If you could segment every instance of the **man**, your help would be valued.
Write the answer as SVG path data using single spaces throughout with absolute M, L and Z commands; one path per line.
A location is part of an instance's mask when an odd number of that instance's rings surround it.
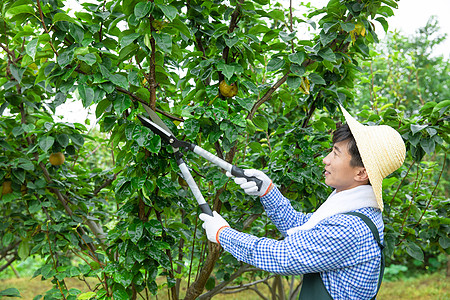
M 333 135 L 333 150 L 323 159 L 325 183 L 335 189 L 326 201 L 312 214 L 304 214 L 293 209 L 290 203 L 263 172 L 256 170 L 245 170 L 246 175 L 255 176 L 264 182 L 259 191 L 255 183 L 244 178 L 234 178 L 235 182 L 248 194 L 259 196 L 267 214 L 285 238 L 281 240 L 262 238 L 239 232 L 231 228 L 221 216 L 215 212 L 213 217 L 205 214 L 200 215 L 209 240 L 219 244 L 239 260 L 273 273 L 288 275 L 305 274 L 299 299 L 371 299 L 376 296 L 381 282 L 384 265 L 382 258 L 383 223 L 382 180 L 402 165 L 405 157 L 405 145 L 399 133 L 389 126 L 366 126 L 361 124 L 352 117 L 342 108 L 347 124 L 336 130 Z

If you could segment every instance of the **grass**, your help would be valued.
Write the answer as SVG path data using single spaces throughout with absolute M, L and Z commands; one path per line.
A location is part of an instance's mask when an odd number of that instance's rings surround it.
M 379 293 L 377 299 L 382 300 L 394 299 L 399 300 L 439 300 L 450 299 L 450 280 L 445 276 L 445 272 L 442 271 L 431 274 L 421 275 L 415 278 L 411 278 L 388 282 L 383 282 Z M 9 288 L 16 288 L 21 292 L 22 299 L 31 300 L 37 295 L 45 295 L 46 291 L 53 287 L 50 281 L 43 281 L 38 277 L 32 279 L 28 278 L 22 278 L 0 279 L 0 291 Z M 250 291 L 246 291 L 237 294 L 219 295 L 212 298 L 216 299 L 237 300 L 241 299 L 250 300 L 262 299 L 254 292 Z M 89 291 L 87 284 L 75 278 L 65 280 L 68 288 L 75 288 L 85 292 Z M 167 299 L 167 293 L 161 290 L 158 297 L 159 300 Z M 88 283 L 93 289 L 96 283 L 92 278 Z M 261 287 L 261 291 L 265 290 Z

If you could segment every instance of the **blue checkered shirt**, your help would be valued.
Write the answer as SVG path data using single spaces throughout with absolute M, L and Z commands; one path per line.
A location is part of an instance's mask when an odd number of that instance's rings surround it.
M 231 228 L 224 228 L 219 237 L 219 241 L 222 247 L 240 261 L 250 264 L 268 272 L 285 275 L 295 275 L 320 272 L 324 284 L 333 299 L 353 299 L 357 300 L 370 299 L 375 296 L 378 282 L 381 260 L 381 252 L 368 226 L 358 217 L 350 215 L 339 214 L 321 221 L 312 230 L 302 230 L 287 237 L 286 231 L 291 228 L 302 225 L 310 218 L 311 214 L 303 214 L 293 209 L 289 200 L 282 195 L 275 186 L 268 195 L 260 198 L 267 214 L 285 238 L 281 240 L 258 237 L 237 231 Z M 380 238 L 383 243 L 383 231 L 384 227 L 381 210 L 373 208 L 364 208 L 355 211 L 365 214 L 374 222 L 380 234 Z

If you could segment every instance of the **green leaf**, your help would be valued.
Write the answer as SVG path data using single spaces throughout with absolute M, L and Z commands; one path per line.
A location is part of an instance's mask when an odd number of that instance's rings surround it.
M 191 38 L 191 33 L 189 27 L 183 22 L 178 18 L 175 18 L 171 24 L 171 26 L 172 26 L 187 37 L 190 38 Z
M 177 16 L 178 12 L 176 8 L 172 6 L 169 5 L 157 4 L 158 6 L 162 11 L 167 18 L 171 21 Z
M 410 128 L 412 132 L 413 135 L 418 132 L 426 128 L 427 127 L 429 126 L 427 125 L 419 125 L 411 124 Z
M 205 285 L 206 290 L 212 290 L 215 286 L 216 282 L 215 278 L 211 276 L 212 277 L 209 277 Z
M 322 57 L 324 60 L 328 60 L 329 61 L 334 62 L 336 61 L 336 57 L 334 53 L 331 48 L 322 48 L 318 53 L 318 55 Z
M 71 134 L 70 137 L 73 143 L 80 147 L 83 146 L 84 142 L 84 138 L 81 134 L 75 133 L 73 134 Z
M 100 101 L 97 106 L 95 112 L 96 118 L 100 118 L 100 117 L 109 106 L 110 108 L 111 102 L 107 99 L 103 99 L 105 100 Z
M 24 129 L 20 126 L 21 127 L 17 127 L 13 128 L 12 133 L 14 136 L 15 137 L 16 137 L 24 133 Z
M 120 62 L 125 60 L 129 58 L 131 56 L 139 49 L 139 45 L 133 43 L 125 47 L 120 50 L 119 55 L 118 61 Z
M 138 20 L 139 20 L 145 17 L 152 11 L 154 7 L 154 3 L 145 1 L 146 2 L 139 2 L 134 8 L 134 14 Z
M 337 38 L 337 33 L 338 32 L 334 31 L 327 33 L 324 32 L 326 31 L 321 31 L 320 34 L 320 40 L 323 46 L 325 46 L 329 44 L 332 41 Z
M 17 178 L 20 182 L 24 183 L 25 179 L 25 171 L 21 168 L 16 168 L 18 169 L 13 169 L 12 174 L 15 177 L 13 178 Z
M 132 105 L 132 100 L 126 95 L 122 94 L 118 94 L 118 95 L 114 101 L 113 106 L 114 106 L 114 110 L 120 115 L 127 109 Z
M 442 248 L 445 249 L 449 248 L 450 246 L 450 238 L 446 236 L 441 236 L 439 239 L 439 243 Z
M 7 233 L 3 235 L 5 236 L 3 236 L 2 241 L 3 247 L 6 247 L 10 245 L 14 239 L 14 235 L 10 232 Z
M 128 88 L 128 82 L 126 77 L 120 74 L 114 74 L 110 76 L 109 79 L 113 84 L 123 88 L 126 89 Z
M 156 282 L 154 281 L 149 281 L 151 282 L 147 282 L 147 287 L 150 292 L 154 295 L 156 295 L 158 290 L 158 287 Z
M 85 62 L 89 65 L 91 66 L 96 63 L 97 59 L 95 54 L 91 53 L 89 53 L 85 55 L 78 55 L 78 59 Z
M 39 40 L 40 39 L 36 38 L 27 43 L 26 48 L 26 52 L 34 61 L 37 50 L 37 47 Z
M 258 24 L 249 29 L 249 34 L 256 34 L 265 33 L 271 30 L 266 26 L 261 24 Z
M 412 257 L 418 260 L 423 262 L 424 260 L 424 254 L 422 249 L 416 244 L 412 242 L 407 242 L 406 247 L 406 252 Z
M 243 67 L 236 63 L 228 64 L 226 64 L 222 61 L 220 61 L 217 65 L 217 70 L 222 72 L 222 74 L 227 78 L 225 79 L 230 80 L 233 75 L 238 75 L 242 73 L 243 71 Z
M 81 44 L 84 38 L 85 30 L 84 32 L 83 28 L 77 25 L 70 23 L 69 24 L 69 32 L 76 42 Z
M 326 83 L 324 79 L 319 75 L 315 73 L 311 73 L 309 76 L 310 80 L 315 84 L 327 85 L 326 84 Z
M 326 22 L 328 23 L 324 23 L 323 26 L 323 30 L 326 35 L 330 30 L 330 29 L 334 27 L 338 22 Z
M 27 4 L 25 5 L 21 5 L 10 8 L 7 12 L 6 10 L 5 17 L 7 18 L 11 18 L 19 14 L 33 14 L 36 12 L 31 4 Z
M 83 26 L 76 20 L 71 17 L 65 13 L 56 13 L 53 17 L 53 23 L 59 22 L 60 21 L 64 21 L 72 23 L 77 25 L 81 27 Z
M 305 57 L 305 53 L 303 52 L 295 52 L 297 53 L 293 53 L 288 56 L 289 60 L 293 63 L 300 65 L 303 63 Z
M 19 163 L 18 167 L 23 169 L 27 171 L 33 171 L 34 169 L 34 165 L 29 159 L 25 158 L 19 158 Z
M 18 254 L 21 259 L 24 260 L 29 256 L 30 250 L 29 240 L 28 239 L 24 239 L 19 245 L 18 250 Z
M 17 67 L 13 64 L 11 64 L 9 65 L 12 76 L 20 83 L 23 77 L 23 75 L 26 69 L 25 68 L 21 68 Z
M 299 76 L 303 76 L 306 71 L 305 67 L 302 66 L 297 64 L 292 64 L 290 68 L 291 72 Z
M 388 23 L 386 19 L 382 17 L 379 17 L 374 20 L 376 20 L 381 24 L 385 32 L 387 33 L 389 29 L 389 27 Z
M 394 13 L 392 9 L 390 7 L 386 6 L 383 6 L 378 9 L 377 13 L 386 17 L 390 17 L 394 15 Z
M 434 153 L 435 149 L 435 140 L 431 138 L 422 138 L 420 141 L 420 145 L 425 152 L 429 155 L 431 155 Z
M 163 192 L 169 195 L 177 195 L 177 189 L 171 179 L 170 179 L 166 177 L 161 177 L 156 180 L 157 185 L 160 189 Z
M 7 288 L 7 289 L 0 291 L 0 296 L 11 297 L 17 297 L 21 298 L 20 292 L 15 288 Z
M 284 32 L 280 32 L 279 37 L 280 35 L 280 37 L 284 42 L 288 42 L 295 38 L 296 34 L 296 31 L 295 31 L 288 33 Z
M 74 57 L 74 51 L 72 50 L 66 50 L 58 56 L 57 61 L 58 64 L 63 68 L 70 64 L 72 61 Z
M 189 119 L 184 122 L 184 126 L 186 137 L 188 140 L 195 141 L 200 130 L 200 125 L 198 120 L 194 119 Z
M 159 33 L 153 32 L 152 34 L 154 38 L 157 45 L 165 52 L 169 54 L 172 52 L 172 38 L 169 34 L 165 33 Z
M 146 144 L 145 142 L 145 146 L 150 152 L 154 153 L 158 153 L 160 151 L 161 147 L 161 137 L 158 135 L 154 135 L 151 139 L 150 138 Z
M 76 299 L 79 300 L 89 300 L 94 298 L 98 295 L 94 292 L 88 292 L 80 294 L 79 294 Z
M 286 62 L 282 59 L 278 58 L 274 58 L 270 60 L 267 66 L 267 70 L 270 71 L 276 71 L 283 67 L 285 63 Z
M 115 285 L 114 291 L 113 294 L 113 299 L 118 300 L 126 300 L 130 299 L 130 298 L 127 293 L 125 289 L 120 285 Z
M 93 101 L 94 97 L 94 90 L 90 87 L 83 84 L 80 84 L 78 87 L 78 92 L 81 98 L 83 106 L 86 108 L 90 106 Z
M 252 121 L 258 127 L 266 131 L 268 130 L 268 120 L 264 116 L 258 115 L 259 116 L 255 116 Z
M 231 37 L 233 38 L 225 38 L 225 42 L 226 44 L 229 48 L 233 47 L 237 42 L 238 44 L 239 38 L 236 36 Z
M 341 27 L 344 31 L 349 32 L 355 29 L 355 24 L 353 23 L 341 23 Z
M 55 139 L 51 136 L 43 136 L 39 141 L 39 145 L 41 149 L 45 152 L 49 152 L 47 151 L 53 146 Z
M 287 83 L 290 88 L 294 89 L 298 89 L 300 86 L 302 81 L 301 77 L 295 76 L 289 76 L 287 79 Z
M 139 33 L 131 33 L 133 34 L 125 35 L 120 41 L 120 45 L 123 47 L 125 47 L 129 45 L 135 41 L 140 35 Z
M 127 287 L 131 284 L 133 276 L 132 273 L 128 272 L 124 270 L 120 270 L 122 271 L 116 272 L 114 273 L 113 277 L 115 282 L 120 283 L 122 286 L 126 288 Z

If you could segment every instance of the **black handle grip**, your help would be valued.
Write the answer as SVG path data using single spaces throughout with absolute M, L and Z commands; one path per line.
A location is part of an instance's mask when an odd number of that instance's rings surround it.
M 199 205 L 201 209 L 202 212 L 211 216 L 213 216 L 213 213 L 210 207 L 207 203 L 204 203 Z
M 232 168 L 231 173 L 233 176 L 246 178 L 249 181 L 254 181 L 256 184 L 258 188 L 258 191 L 260 191 L 263 183 L 260 179 L 254 176 L 247 176 L 244 174 L 244 170 L 238 167 L 233 165 Z

